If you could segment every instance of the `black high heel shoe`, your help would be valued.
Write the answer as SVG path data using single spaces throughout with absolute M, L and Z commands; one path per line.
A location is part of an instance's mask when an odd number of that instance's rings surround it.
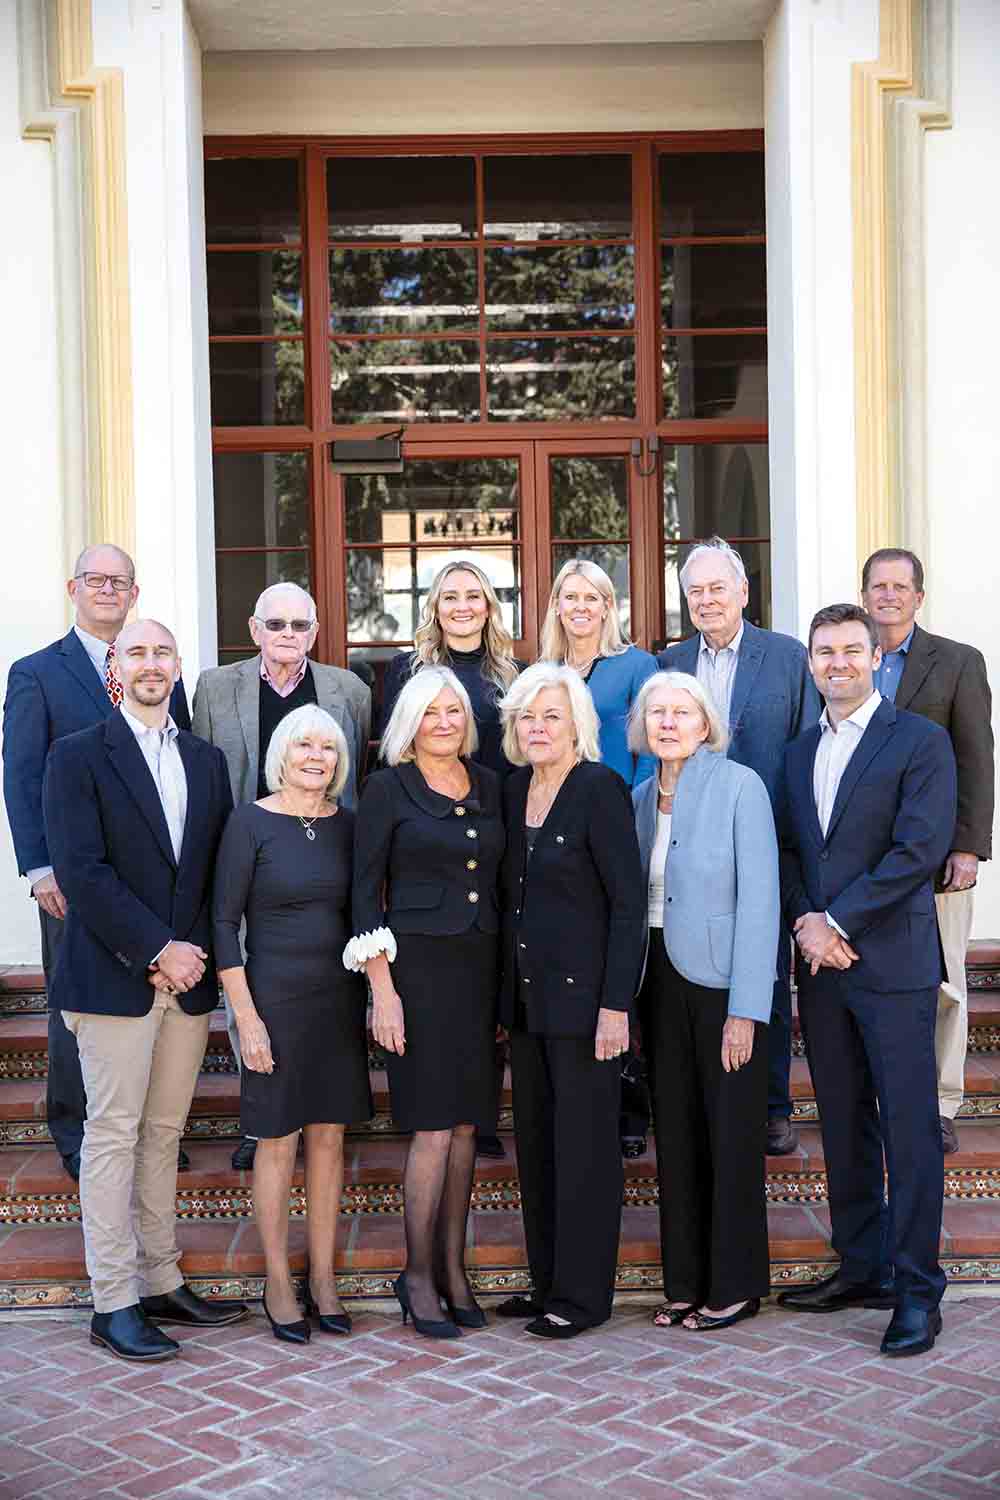
M 487 1326 L 487 1317 L 485 1312 L 475 1301 L 472 1307 L 466 1308 L 457 1306 L 446 1300 L 446 1307 L 449 1317 L 459 1328 L 478 1329 Z
M 418 1317 L 412 1310 L 405 1278 L 403 1271 L 393 1284 L 393 1291 L 401 1307 L 404 1327 L 411 1316 L 416 1331 L 425 1337 L 442 1339 L 461 1337 L 460 1329 L 453 1320 L 429 1320 Z
M 274 1336 L 278 1340 L 300 1345 L 307 1344 L 311 1337 L 311 1329 L 309 1323 L 303 1319 L 290 1323 L 277 1323 L 270 1314 L 266 1301 L 266 1282 L 262 1297 L 262 1306 Z
M 315 1316 L 321 1331 L 332 1334 L 347 1335 L 352 1331 L 352 1320 L 349 1314 L 324 1314 L 320 1312 L 318 1306 L 313 1299 L 311 1292 L 307 1286 L 305 1301 L 305 1307 L 306 1317 Z

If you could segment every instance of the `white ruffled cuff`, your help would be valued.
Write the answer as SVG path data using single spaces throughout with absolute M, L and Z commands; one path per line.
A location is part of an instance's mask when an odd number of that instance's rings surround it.
M 382 926 L 372 931 L 361 934 L 351 939 L 345 947 L 343 954 L 343 963 L 346 968 L 355 972 L 363 971 L 367 962 L 381 953 L 385 954 L 390 963 L 395 960 L 397 952 L 396 940 L 390 929 Z

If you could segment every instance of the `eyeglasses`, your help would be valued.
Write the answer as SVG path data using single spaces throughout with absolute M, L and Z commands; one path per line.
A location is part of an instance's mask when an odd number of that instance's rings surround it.
M 134 578 L 121 575 L 109 575 L 101 573 L 86 572 L 74 575 L 74 579 L 82 579 L 88 588 L 99 591 L 109 582 L 115 592 L 129 592 L 134 584 Z
M 253 617 L 271 633 L 280 633 L 288 629 L 297 634 L 308 634 L 316 624 L 316 620 L 300 619 L 293 619 L 288 621 L 278 618 L 268 618 L 264 619 Z

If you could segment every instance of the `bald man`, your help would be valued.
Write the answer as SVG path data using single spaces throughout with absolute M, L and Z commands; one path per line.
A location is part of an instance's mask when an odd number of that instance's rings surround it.
M 81 1159 L 80 1190 L 86 1257 L 94 1301 L 91 1340 L 124 1360 L 149 1361 L 175 1357 L 181 1348 L 155 1325 L 162 1322 L 204 1328 L 234 1321 L 247 1311 L 241 1304 L 206 1303 L 183 1284 L 175 1228 L 177 1152 L 206 1046 L 210 1013 L 217 1001 L 217 978 L 211 959 L 211 893 L 217 847 L 233 802 L 223 753 L 177 727 L 169 712 L 170 696 L 181 674 L 174 635 L 158 622 L 142 619 L 124 627 L 115 646 L 123 703 L 105 722 L 57 741 L 48 758 L 43 791 L 45 823 L 56 881 L 66 900 L 65 932 L 49 995 L 78 1044 L 86 1094 L 87 1116 Z

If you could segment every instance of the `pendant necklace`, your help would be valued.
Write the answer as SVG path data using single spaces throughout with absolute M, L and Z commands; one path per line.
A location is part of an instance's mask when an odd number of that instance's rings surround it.
M 299 814 L 296 815 L 306 835 L 307 839 L 314 841 L 316 837 L 313 826 L 318 817 L 318 814 L 308 821 Z

